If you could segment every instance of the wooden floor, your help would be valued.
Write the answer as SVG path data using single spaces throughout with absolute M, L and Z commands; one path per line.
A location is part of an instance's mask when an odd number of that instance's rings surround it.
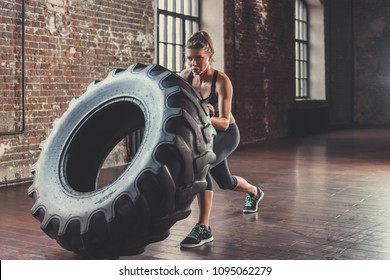
M 262 184 L 265 195 L 258 213 L 244 215 L 241 211 L 244 201 L 244 194 L 235 192 L 216 190 L 211 224 L 215 241 L 199 248 L 183 250 L 178 245 L 195 223 L 197 214 L 196 203 L 190 217 L 175 224 L 171 230 L 171 234 L 166 240 L 149 245 L 142 255 L 124 257 L 120 259 L 265 259 L 269 260 L 314 259 L 390 260 L 390 128 L 372 128 L 370 129 L 342 130 L 298 139 L 287 139 L 241 147 L 229 158 L 232 173 L 241 175 L 256 185 Z M 26 193 L 27 185 L 0 188 L 0 259 L 78 259 L 78 256 L 61 248 L 40 230 L 38 222 L 28 213 L 33 203 Z

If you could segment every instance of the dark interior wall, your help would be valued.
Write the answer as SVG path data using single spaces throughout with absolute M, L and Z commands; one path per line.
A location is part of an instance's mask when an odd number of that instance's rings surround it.
M 341 0 L 337 1 L 329 0 L 325 2 L 327 7 L 326 19 L 327 23 L 327 65 L 329 76 L 327 87 L 329 106 L 329 121 L 331 126 L 374 125 L 390 124 L 390 100 L 389 96 L 390 86 L 390 0 Z
M 353 2 L 353 22 L 354 28 L 353 32 L 354 40 L 354 89 L 355 93 L 354 102 L 354 119 L 357 124 L 370 125 L 390 125 L 390 0 L 359 0 Z
M 241 142 L 244 143 L 256 141 L 267 138 L 279 137 L 287 134 L 288 126 L 288 107 L 293 103 L 294 89 L 294 1 L 246 0 L 226 1 L 225 1 L 225 64 L 227 74 L 232 78 L 234 89 L 234 111 L 241 133 Z
M 352 0 L 341 0 L 337 1 L 329 0 L 325 4 L 326 48 L 327 62 L 326 64 L 328 76 L 327 87 L 327 96 L 329 107 L 329 124 L 331 127 L 352 125 L 353 121 L 353 103 L 354 99 L 353 94 L 354 83 L 353 70 L 353 36 Z

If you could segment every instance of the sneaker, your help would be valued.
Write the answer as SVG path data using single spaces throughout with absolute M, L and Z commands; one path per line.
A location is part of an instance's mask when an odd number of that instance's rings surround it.
M 206 228 L 206 226 L 198 223 L 191 231 L 188 235 L 180 244 L 182 247 L 189 248 L 193 248 L 201 246 L 206 243 L 213 241 L 213 238 L 210 227 Z
M 257 188 L 257 195 L 255 195 L 247 193 L 246 196 L 245 207 L 244 205 L 243 212 L 246 213 L 252 213 L 257 212 L 259 203 L 262 199 L 264 197 L 264 193 L 258 186 Z

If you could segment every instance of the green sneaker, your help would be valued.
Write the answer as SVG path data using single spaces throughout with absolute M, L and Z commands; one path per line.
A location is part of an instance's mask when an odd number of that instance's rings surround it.
M 257 212 L 259 203 L 262 199 L 264 197 L 264 193 L 258 186 L 257 188 L 257 195 L 253 195 L 248 193 L 246 194 L 246 198 L 245 205 L 243 209 L 243 213 L 252 213 Z
M 206 226 L 202 224 L 197 223 L 196 225 L 191 231 L 188 235 L 180 244 L 182 247 L 187 248 L 193 248 L 201 246 L 206 243 L 213 241 L 213 238 L 210 227 L 206 228 Z

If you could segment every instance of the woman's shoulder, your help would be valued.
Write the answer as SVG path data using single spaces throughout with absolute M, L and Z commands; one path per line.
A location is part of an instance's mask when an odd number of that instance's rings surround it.
M 218 75 L 217 84 L 227 85 L 231 84 L 230 78 L 229 78 L 227 74 L 222 71 L 216 70 L 218 71 Z

